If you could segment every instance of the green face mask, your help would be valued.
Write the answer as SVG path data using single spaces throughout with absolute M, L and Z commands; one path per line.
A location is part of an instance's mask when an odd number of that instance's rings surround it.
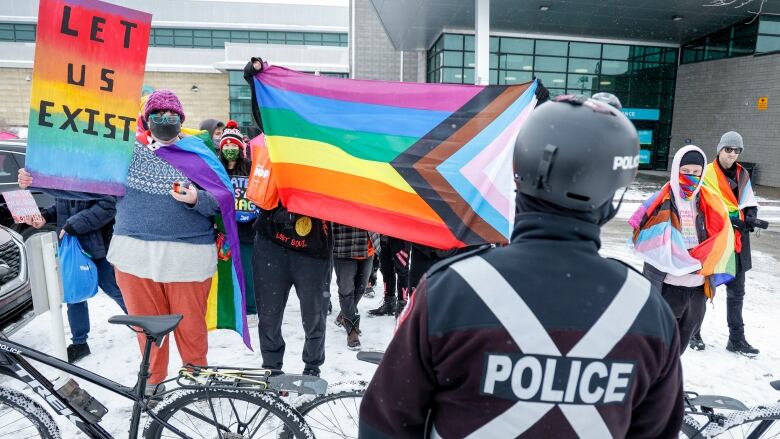
M 230 148 L 228 149 L 223 149 L 222 152 L 222 156 L 228 161 L 237 161 L 240 153 L 238 149 L 234 148 Z

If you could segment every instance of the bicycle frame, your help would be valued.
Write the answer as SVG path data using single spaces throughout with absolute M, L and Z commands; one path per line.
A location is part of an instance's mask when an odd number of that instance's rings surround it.
M 181 438 L 189 438 L 185 434 L 161 419 L 148 407 L 144 392 L 148 372 L 152 338 L 147 337 L 142 364 L 138 374 L 138 381 L 134 387 L 128 387 L 97 374 L 36 350 L 12 341 L 3 336 L 0 340 L 0 374 L 19 379 L 26 384 L 49 404 L 57 414 L 66 418 L 89 437 L 101 439 L 113 439 L 113 436 L 100 426 L 99 422 L 92 422 L 84 417 L 68 400 L 57 392 L 52 383 L 24 358 L 32 359 L 82 379 L 134 401 L 130 427 L 130 438 L 137 438 L 141 412 L 144 412 Z

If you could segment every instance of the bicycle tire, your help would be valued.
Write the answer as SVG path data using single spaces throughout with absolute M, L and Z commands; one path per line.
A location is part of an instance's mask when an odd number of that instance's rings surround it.
M 312 398 L 307 396 L 299 399 L 295 405 L 297 409 L 314 433 L 317 439 L 356 439 L 359 425 L 359 408 L 368 383 L 362 381 L 352 382 L 338 383 L 331 385 L 326 393 Z
M 699 431 L 704 427 L 695 419 L 689 415 L 685 416 L 681 429 L 681 437 L 701 439 L 713 437 L 734 439 L 752 437 L 755 428 L 764 421 L 772 421 L 774 422 L 755 438 L 780 438 L 780 403 L 762 406 L 757 406 L 745 411 L 732 411 L 727 415 L 725 427 L 714 424 L 706 426 L 700 434 Z
M 9 389 L 4 387 L 0 387 L 0 438 L 15 438 L 22 437 L 21 434 L 24 430 L 25 437 L 35 437 L 26 435 L 37 432 L 40 438 L 51 439 L 57 439 L 61 438 L 59 429 L 55 421 L 45 408 L 28 396 L 15 390 Z M 18 419 L 11 417 L 12 421 L 5 420 L 6 415 L 14 415 L 3 409 L 5 407 L 11 409 L 16 415 Z M 26 418 L 30 424 L 29 426 L 24 426 L 18 423 L 22 418 Z
M 236 436 L 226 434 L 225 437 L 254 438 L 256 433 L 266 438 L 265 433 L 279 430 L 280 434 L 274 434 L 270 437 L 286 437 L 298 439 L 314 439 L 314 435 L 299 413 L 273 393 L 248 390 L 212 389 L 204 388 L 177 391 L 168 396 L 160 403 L 155 411 L 158 417 L 179 429 L 184 433 L 195 438 L 213 438 L 217 430 L 216 422 L 221 425 L 223 433 L 225 429 Z M 167 437 L 179 437 L 151 417 L 144 430 L 144 438 L 149 439 L 157 439 Z M 251 421 L 231 418 L 242 410 L 236 408 L 236 402 L 242 402 L 256 406 L 258 410 L 251 414 Z M 183 423 L 174 418 L 178 415 L 183 416 L 190 422 Z M 226 407 L 230 418 L 226 419 L 223 414 Z M 256 419 L 261 419 L 257 425 L 253 424 Z M 216 413 L 216 417 L 211 414 L 212 408 Z M 250 415 L 249 410 L 244 410 L 245 414 Z

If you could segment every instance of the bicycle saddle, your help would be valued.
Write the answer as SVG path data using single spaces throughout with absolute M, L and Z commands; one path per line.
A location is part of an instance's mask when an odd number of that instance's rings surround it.
M 183 317 L 181 314 L 174 314 L 172 315 L 146 316 L 130 315 L 122 315 L 110 317 L 108 322 L 112 324 L 119 324 L 138 327 L 146 334 L 154 339 L 158 346 L 161 345 L 163 337 L 175 329 Z
M 362 361 L 364 361 L 378 365 L 381 361 L 385 352 L 371 351 L 362 351 L 357 353 L 357 358 Z
M 778 380 L 770 382 L 770 385 L 776 390 L 780 391 L 780 380 Z

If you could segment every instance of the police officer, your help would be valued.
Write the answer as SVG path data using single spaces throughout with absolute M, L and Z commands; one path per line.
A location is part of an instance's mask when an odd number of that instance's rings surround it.
M 400 325 L 362 401 L 360 415 L 360 438 L 439 437 L 443 438 L 564 437 L 600 437 L 677 438 L 683 414 L 683 398 L 678 336 L 675 319 L 659 294 L 640 273 L 619 262 L 599 257 L 600 227 L 615 215 L 614 193 L 632 182 L 637 171 L 639 147 L 636 130 L 621 111 L 605 102 L 577 96 L 566 96 L 539 106 L 523 126 L 516 142 L 514 160 L 519 212 L 511 242 L 507 247 L 479 250 L 443 261 L 429 270 L 400 320 Z

